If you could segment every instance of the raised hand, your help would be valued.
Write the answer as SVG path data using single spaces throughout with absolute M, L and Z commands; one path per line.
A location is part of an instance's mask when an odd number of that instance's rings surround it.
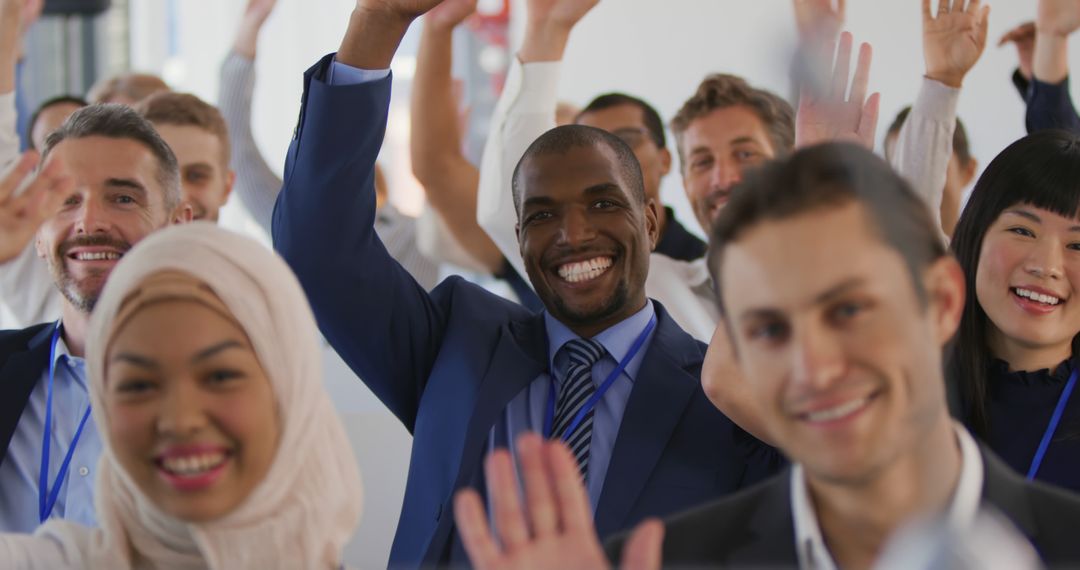
M 477 0 L 444 0 L 444 2 L 431 10 L 425 17 L 425 26 L 445 30 L 451 30 L 460 24 L 477 10 Z
M 403 19 L 411 21 L 439 5 L 444 0 L 357 0 L 356 5 L 357 10 L 382 15 L 393 15 Z
M 848 86 L 853 36 L 845 31 L 841 36 L 828 88 L 819 90 L 812 85 L 802 85 L 796 120 L 796 148 L 832 141 L 849 141 L 873 149 L 880 104 L 880 94 L 875 93 L 867 97 L 867 93 L 872 57 L 872 47 L 866 43 L 861 44 L 855 73 L 848 95 Z M 835 44 L 830 42 L 826 47 L 825 59 L 831 60 L 831 55 Z
M 561 61 L 571 30 L 592 8 L 598 4 L 599 0 L 527 0 L 527 20 L 525 37 L 518 55 L 522 62 L 545 61 Z
M 23 193 L 15 194 L 37 163 L 37 154 L 31 151 L 22 155 L 18 162 L 0 180 L 0 263 L 9 261 L 20 254 L 28 245 L 39 227 L 45 220 L 56 213 L 74 186 L 74 181 L 66 174 L 59 160 L 50 160 Z
M 233 48 L 235 52 L 250 58 L 255 58 L 258 34 L 266 20 L 272 12 L 278 0 L 249 0 L 244 12 Z
M 486 462 L 487 485 L 494 511 L 496 538 L 489 526 L 480 495 L 472 489 L 460 491 L 455 498 L 455 521 L 472 564 L 479 570 L 512 569 L 600 569 L 609 567 L 594 528 L 588 500 L 575 459 L 564 445 L 558 442 L 545 442 L 539 435 L 530 433 L 520 436 L 517 446 L 520 469 L 524 485 L 525 506 L 521 501 L 511 456 L 506 450 L 493 452 Z M 640 525 L 623 550 L 624 567 L 643 570 L 660 568 L 663 527 L 654 521 Z
M 1036 24 L 1039 33 L 1045 33 L 1065 37 L 1080 29 L 1080 0 L 1040 0 L 1038 6 L 1038 14 Z
M 701 370 L 701 380 L 703 389 L 710 401 L 731 420 L 758 439 L 771 444 L 763 418 L 751 387 L 742 373 L 725 323 L 721 322 L 717 326 L 708 347 Z
M 1019 61 L 1019 69 L 1022 76 L 1026 79 L 1030 81 L 1033 75 L 1033 58 L 1036 40 L 1036 31 L 1035 22 L 1027 22 L 1014 28 L 1003 35 L 999 42 L 999 47 L 1003 46 L 1009 43 L 1015 44 Z
M 953 87 L 960 87 L 965 76 L 978 60 L 986 46 L 988 25 L 989 6 L 982 7 L 980 0 L 967 0 L 965 5 L 965 0 L 938 0 L 939 6 L 936 15 L 932 13 L 931 0 L 923 0 L 923 43 L 927 77 Z
M 349 25 L 335 58 L 339 63 L 360 69 L 375 70 L 388 69 L 395 53 L 408 28 L 415 19 L 440 4 L 443 0 L 358 0 L 349 21 Z
M 793 0 L 796 22 L 801 41 L 805 44 L 812 44 L 823 41 L 834 41 L 843 28 L 845 17 L 845 0 Z

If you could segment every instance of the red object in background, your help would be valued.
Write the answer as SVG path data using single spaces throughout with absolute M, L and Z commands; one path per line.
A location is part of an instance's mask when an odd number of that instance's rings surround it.
M 505 53 L 509 51 L 508 41 L 510 16 L 510 0 L 501 0 L 501 7 L 498 11 L 480 10 L 468 20 L 469 29 L 480 41 L 484 49 L 499 49 Z M 501 92 L 505 83 L 506 75 L 505 66 L 500 72 L 491 74 L 491 87 L 497 97 Z

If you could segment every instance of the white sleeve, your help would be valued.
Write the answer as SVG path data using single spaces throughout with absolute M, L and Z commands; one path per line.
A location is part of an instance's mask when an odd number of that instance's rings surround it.
M 46 262 L 38 257 L 33 242 L 19 256 L 6 263 L 0 265 L 0 329 L 20 329 L 36 324 L 56 320 L 61 314 L 60 294 L 55 287 Z
M 17 116 L 15 98 L 15 92 L 0 94 L 0 172 L 6 172 L 9 166 L 19 157 L 20 139 L 17 130 Z
M 477 209 L 477 220 L 509 262 L 520 275 L 527 275 L 521 256 L 516 234 L 517 213 L 514 206 L 511 188 L 511 179 L 515 167 L 529 145 L 545 132 L 555 127 L 558 82 L 561 62 L 543 62 L 523 64 L 515 57 L 508 73 L 507 82 L 491 119 L 491 125 L 481 161 Z
M 898 136 L 892 165 L 912 186 L 915 191 L 926 203 L 939 230 L 941 226 L 941 207 L 949 162 L 952 154 L 953 138 L 956 121 L 956 112 L 960 91 L 928 78 L 924 78 L 918 97 Z M 947 240 L 942 231 L 941 238 Z

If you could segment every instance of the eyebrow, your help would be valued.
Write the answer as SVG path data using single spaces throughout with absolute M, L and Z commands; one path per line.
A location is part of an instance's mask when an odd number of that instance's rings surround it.
M 108 178 L 105 182 L 105 187 L 116 188 L 125 188 L 134 190 L 144 195 L 146 194 L 146 188 L 142 184 L 135 180 L 126 178 Z
M 826 303 L 844 294 L 865 284 L 865 279 L 861 277 L 853 277 L 842 282 L 816 295 L 811 304 L 816 305 Z M 740 316 L 740 320 L 752 318 L 778 315 L 783 312 L 777 309 L 767 308 L 752 308 L 742 312 Z
M 232 349 L 241 349 L 246 347 L 238 341 L 230 339 L 201 350 L 189 360 L 193 363 L 207 359 L 225 350 Z M 140 367 L 150 369 L 157 369 L 161 367 L 158 362 L 151 358 L 131 353 L 122 352 L 115 355 L 112 359 L 113 362 L 125 362 Z
M 1041 218 L 1035 214 L 1027 210 L 1021 209 L 1010 209 L 1004 213 L 1015 215 L 1029 220 L 1035 223 L 1041 224 L 1043 223 Z M 1080 232 L 1080 225 L 1074 225 L 1067 230 L 1071 232 Z
M 606 182 L 597 184 L 587 187 L 583 192 L 587 195 L 593 195 L 611 193 L 613 192 L 618 193 L 622 193 L 622 188 L 613 182 Z

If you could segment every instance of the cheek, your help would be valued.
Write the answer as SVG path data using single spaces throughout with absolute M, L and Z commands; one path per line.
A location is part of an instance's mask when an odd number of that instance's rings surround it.
M 217 424 L 227 437 L 237 442 L 243 448 L 243 456 L 248 462 L 248 466 L 266 470 L 273 458 L 280 436 L 280 424 L 277 411 L 270 394 L 259 391 L 218 399 L 213 406 L 213 415 Z
M 986 311 L 993 300 L 1000 297 L 1005 293 L 1012 275 L 1023 259 L 1022 249 L 999 240 L 987 239 L 981 251 L 975 277 L 976 295 L 978 301 Z
M 124 463 L 126 458 L 139 457 L 152 453 L 156 430 L 155 425 L 156 409 L 152 404 L 144 403 L 139 405 L 111 404 L 106 406 L 109 420 L 109 436 L 111 444 L 118 458 Z

